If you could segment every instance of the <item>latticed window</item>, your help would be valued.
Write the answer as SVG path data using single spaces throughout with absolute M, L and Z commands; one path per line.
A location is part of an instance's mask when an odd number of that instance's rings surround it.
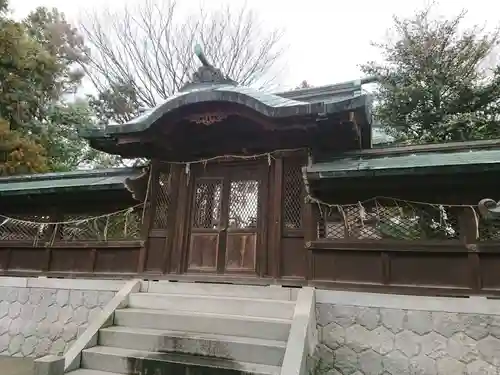
M 302 167 L 300 163 L 297 160 L 285 161 L 284 165 L 283 186 L 283 226 L 285 230 L 302 229 L 302 208 L 303 194 Z
M 64 222 L 58 224 L 54 229 L 58 234 L 56 240 L 69 241 L 111 241 L 140 239 L 141 233 L 141 227 L 142 209 L 127 209 L 114 213 L 97 216 L 78 216 L 68 215 L 64 217 Z
M 42 239 L 46 236 L 46 232 L 49 227 L 46 223 L 50 221 L 50 216 L 34 215 L 23 215 L 21 216 L 11 216 L 13 217 L 0 216 L 0 240 L 13 241 L 33 241 L 35 242 Z
M 479 212 L 476 212 L 476 216 L 478 219 L 478 233 L 480 241 L 500 241 L 500 220 L 496 219 L 491 219 L 493 218 L 486 219 L 482 216 L 481 216 Z
M 259 183 L 255 180 L 243 180 L 239 181 L 232 181 L 230 185 L 229 210 L 229 228 L 255 228 L 257 225 L 258 203 L 258 197 Z
M 155 212 L 153 224 L 153 229 L 163 229 L 167 228 L 167 222 L 170 204 L 171 202 L 171 174 L 161 172 L 159 178 L 159 185 L 157 191 Z
M 338 205 L 329 207 L 323 206 L 321 210 L 322 215 L 318 228 L 318 234 L 320 238 L 337 239 L 380 240 L 444 240 L 459 239 L 460 231 L 457 213 L 451 208 L 435 205 L 423 205 L 387 199 L 375 199 L 369 202 L 350 205 Z
M 218 228 L 220 224 L 221 214 L 222 185 L 222 181 L 218 180 L 199 180 L 196 185 L 195 194 L 193 225 L 194 228 L 214 229 Z

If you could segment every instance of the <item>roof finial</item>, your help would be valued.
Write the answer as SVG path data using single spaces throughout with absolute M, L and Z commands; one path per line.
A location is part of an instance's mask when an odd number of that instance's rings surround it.
M 198 44 L 196 44 L 194 50 L 196 55 L 199 59 L 203 66 L 207 67 L 211 66 L 206 58 L 200 45 Z
M 191 81 L 186 83 L 181 89 L 180 91 L 184 91 L 189 90 L 201 84 L 202 85 L 210 84 L 215 85 L 229 85 L 236 86 L 237 83 L 224 75 L 221 70 L 216 68 L 211 64 L 208 61 L 199 44 L 195 44 L 194 51 L 200 61 L 202 65 L 198 69 L 192 76 Z

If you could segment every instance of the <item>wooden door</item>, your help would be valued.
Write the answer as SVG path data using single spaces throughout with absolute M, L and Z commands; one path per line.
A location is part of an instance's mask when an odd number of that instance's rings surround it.
M 188 243 L 187 272 L 208 272 L 220 274 L 240 273 L 251 274 L 258 273 L 260 266 L 258 261 L 261 257 L 265 243 L 263 226 L 264 208 L 263 202 L 265 197 L 266 179 L 265 169 L 257 165 L 245 166 L 237 165 L 231 166 L 218 166 L 200 171 L 195 175 L 191 209 L 190 232 L 190 238 Z

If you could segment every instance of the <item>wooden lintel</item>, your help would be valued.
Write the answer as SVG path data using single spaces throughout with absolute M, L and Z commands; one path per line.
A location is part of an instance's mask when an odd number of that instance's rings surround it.
M 143 140 L 141 137 L 135 136 L 121 136 L 117 138 L 117 145 L 121 145 L 133 143 L 139 143 Z
M 353 127 L 353 129 L 356 133 L 359 146 L 360 150 L 362 147 L 362 142 L 361 131 L 360 127 L 357 122 L 356 115 L 356 113 L 352 111 L 350 111 L 348 116 L 349 120 Z

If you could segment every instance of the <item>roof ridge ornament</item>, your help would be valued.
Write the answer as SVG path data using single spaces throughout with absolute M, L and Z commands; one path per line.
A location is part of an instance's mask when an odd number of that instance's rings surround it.
M 194 50 L 195 53 L 202 65 L 198 69 L 191 77 L 191 81 L 186 83 L 181 89 L 180 91 L 186 91 L 201 86 L 208 84 L 217 85 L 231 85 L 236 86 L 237 82 L 224 75 L 220 69 L 216 68 L 211 64 L 208 61 L 200 45 L 196 43 Z

